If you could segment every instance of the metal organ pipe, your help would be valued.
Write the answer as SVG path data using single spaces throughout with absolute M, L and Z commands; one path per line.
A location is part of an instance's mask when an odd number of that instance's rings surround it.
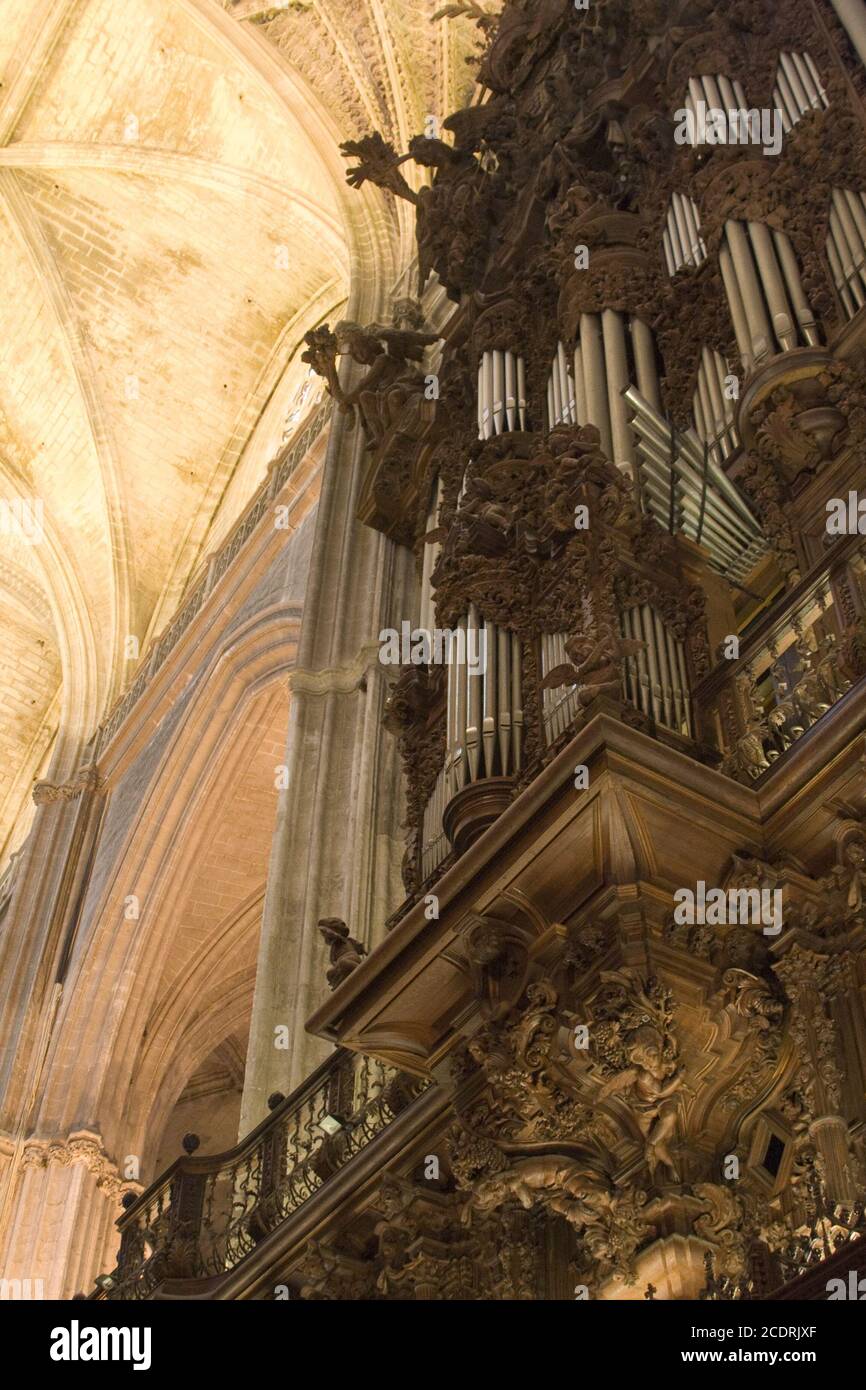
M 602 326 L 608 393 L 608 408 L 611 425 L 611 434 L 614 452 L 613 461 L 621 468 L 625 463 L 633 476 L 634 471 L 633 442 L 626 405 L 621 393 L 630 385 L 625 339 L 625 325 L 621 314 L 606 309 L 602 314 Z
M 561 342 L 551 364 L 547 392 L 549 428 L 561 423 L 593 424 L 598 428 L 602 449 L 623 471 L 634 472 L 634 447 L 628 409 L 622 392 L 633 383 L 657 410 L 661 407 L 656 355 L 651 330 L 640 320 L 608 309 L 601 314 L 583 314 L 580 320 L 580 337 L 574 351 L 574 373 L 569 372 L 566 352 Z
M 697 206 L 690 197 L 673 192 L 667 214 L 663 243 L 669 273 L 672 277 L 684 265 L 699 266 L 706 258 L 706 248 L 700 233 L 700 220 Z
M 689 737 L 692 731 L 689 689 L 684 645 L 672 633 L 660 614 L 650 604 L 638 604 L 627 609 L 620 614 L 620 628 L 624 637 L 645 641 L 647 648 L 624 662 L 623 695 L 639 709 L 657 723 Z
M 866 300 L 866 199 L 863 194 L 835 188 L 832 193 L 832 205 L 829 221 L 829 232 L 826 244 L 828 262 L 847 317 L 851 319 Z
M 444 762 L 427 804 L 423 818 L 421 855 L 422 875 L 426 877 L 446 855 L 449 848 L 442 829 L 442 820 L 446 806 L 456 793 L 471 782 L 493 776 L 510 776 L 522 768 L 523 713 L 520 639 L 515 634 L 485 619 L 473 603 L 451 636 L 446 687 L 446 750 Z
M 694 415 L 699 437 L 710 446 L 711 457 L 720 465 L 738 446 L 738 438 L 734 423 L 735 415 L 733 403 L 725 394 L 726 364 L 718 352 L 712 351 L 705 346 L 702 350 L 701 360 L 698 371 L 697 389 L 693 398 Z
M 479 438 L 486 439 L 506 431 L 526 429 L 525 368 L 523 358 L 509 350 L 494 349 L 482 353 L 478 371 L 478 418 Z
M 595 425 L 600 430 L 602 449 L 612 457 L 612 443 L 609 413 L 607 407 L 607 395 L 601 329 L 598 314 L 582 314 L 580 321 L 580 338 L 586 394 L 588 423 Z
M 643 320 L 633 316 L 631 323 L 631 330 L 638 389 L 656 410 L 662 410 L 655 346 L 651 330 Z
M 589 423 L 588 408 L 588 401 L 583 364 L 583 354 L 579 341 L 575 347 L 573 356 L 576 417 L 576 423 L 581 426 Z
M 720 253 L 720 266 L 739 348 L 746 370 L 776 351 L 786 351 L 801 344 L 817 345 L 820 339 L 816 322 L 803 290 L 799 268 L 789 239 L 784 232 L 774 231 L 759 223 L 742 223 L 730 220 L 725 225 L 725 240 Z M 749 351 L 743 351 L 747 342 Z
M 815 109 L 821 110 L 829 108 L 829 101 L 812 57 L 808 52 L 799 53 L 783 52 L 780 56 L 773 92 L 773 99 L 776 107 L 780 112 L 784 129 L 788 131 L 809 111 Z
M 742 224 L 729 220 L 726 224 L 726 234 L 738 287 L 748 326 L 751 354 L 756 362 L 761 362 L 770 352 L 771 328 L 764 304 L 753 260 Z
M 699 104 L 707 108 L 706 115 L 711 110 L 721 110 L 726 114 L 732 111 L 743 111 L 747 109 L 745 96 L 741 83 L 736 79 L 732 81 L 725 75 L 718 74 L 689 78 L 687 95 L 683 105 L 691 114 L 696 123 Z
M 748 230 L 757 263 L 760 279 L 772 318 L 772 325 L 778 342 L 784 350 L 789 350 L 796 346 L 796 335 L 782 277 L 769 231 L 762 223 L 748 222 Z
M 740 357 L 745 370 L 750 371 L 753 364 L 753 357 L 748 322 L 737 279 L 730 250 L 724 243 L 719 251 L 719 263 Z
M 804 292 L 799 267 L 789 238 L 786 233 L 776 230 L 773 234 L 773 240 L 802 337 L 807 345 L 817 346 L 821 342 L 815 318 Z

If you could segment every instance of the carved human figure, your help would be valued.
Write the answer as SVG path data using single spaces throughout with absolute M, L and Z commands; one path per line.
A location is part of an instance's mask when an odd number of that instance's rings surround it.
M 364 945 L 350 936 L 348 926 L 339 918 L 319 919 L 318 928 L 320 933 L 329 947 L 331 964 L 326 976 L 330 989 L 336 989 L 361 963 L 366 953 Z
M 379 444 L 409 396 L 420 393 L 424 378 L 415 365 L 422 361 L 425 349 L 438 340 L 438 335 L 405 328 L 391 328 L 377 324 L 364 326 L 352 321 L 344 320 L 337 323 L 332 334 L 327 325 L 306 334 L 308 349 L 302 356 L 326 382 L 329 393 L 345 413 L 357 406 L 369 442 L 374 446 Z M 337 355 L 348 355 L 355 363 L 369 368 L 363 379 L 350 391 L 345 391 L 339 381 L 336 363 Z
M 528 1211 L 539 1199 L 579 1229 L 596 1220 L 606 1192 L 606 1187 L 598 1174 L 590 1171 L 578 1160 L 564 1156 L 546 1154 L 522 1159 L 512 1166 L 477 1183 L 463 1214 L 464 1221 L 470 1222 L 472 1211 L 488 1212 L 496 1209 L 509 1199 L 515 1199 Z
M 676 1103 L 669 1100 L 683 1084 L 684 1076 L 676 1062 L 666 1056 L 663 1036 L 652 1024 L 644 1024 L 637 1028 L 626 1045 L 626 1055 L 631 1065 L 610 1079 L 602 1088 L 598 1096 L 599 1102 L 612 1095 L 623 1095 L 646 1142 L 646 1160 L 652 1179 L 660 1166 L 667 1169 L 674 1182 L 679 1181 L 677 1166 L 668 1146 L 676 1125 Z
M 859 913 L 866 905 L 866 838 L 859 835 L 852 835 L 844 843 L 842 849 L 843 867 L 848 878 L 847 906 L 852 913 Z

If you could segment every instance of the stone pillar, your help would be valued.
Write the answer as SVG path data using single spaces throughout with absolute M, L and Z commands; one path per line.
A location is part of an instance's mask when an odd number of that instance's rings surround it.
M 14 1172 L 14 1182 L 0 1249 L 0 1265 L 5 1280 L 20 1281 L 21 1288 L 29 1288 L 30 1296 L 68 1300 L 76 1291 L 90 1292 L 95 1276 L 113 1267 L 120 1238 L 114 1224 L 121 1213 L 120 1198 L 124 1190 L 137 1190 L 136 1184 L 124 1184 L 103 1150 L 99 1136 L 88 1131 L 76 1131 L 63 1140 L 28 1140 L 22 1146 Z
M 306 1035 L 303 1023 L 326 992 L 326 950 L 316 929 L 320 917 L 340 917 L 348 923 L 351 935 L 371 947 L 384 935 L 384 921 L 404 897 L 399 869 L 403 851 L 399 756 L 395 740 L 381 728 L 381 717 L 387 693 L 385 670 L 378 660 L 380 630 L 412 615 L 413 559 L 410 553 L 354 519 L 358 493 L 367 458 L 361 426 L 335 409 L 324 469 L 296 670 L 293 674 L 287 754 L 288 788 L 280 795 L 262 924 L 240 1131 L 242 1136 L 266 1116 L 268 1094 L 291 1091 L 328 1053 L 327 1045 Z M 275 1046 L 277 1028 L 288 1029 L 289 1050 Z

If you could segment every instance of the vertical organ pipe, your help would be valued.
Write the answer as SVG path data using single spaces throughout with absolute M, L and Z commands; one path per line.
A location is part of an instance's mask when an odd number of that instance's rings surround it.
M 783 282 L 769 230 L 762 223 L 748 222 L 749 236 L 754 250 L 761 282 L 772 317 L 772 324 L 776 339 L 784 350 L 790 350 L 796 346 L 797 338 Z
M 736 338 L 738 350 L 745 370 L 751 370 L 753 359 L 748 324 L 729 248 L 724 243 L 719 252 L 719 263 Z
M 751 351 L 756 362 L 762 362 L 771 351 L 771 330 L 750 250 L 742 224 L 728 219 L 726 226 L 726 234 L 731 253 L 734 270 L 748 325 Z
M 812 346 L 818 346 L 820 339 L 816 322 L 803 290 L 801 276 L 790 240 L 784 232 L 776 231 L 772 235 L 798 325 L 805 343 Z
M 633 451 L 633 440 L 627 408 L 621 392 L 630 385 L 625 343 L 625 329 L 622 316 L 615 311 L 605 310 L 602 314 L 602 326 L 608 393 L 608 405 L 610 416 L 612 441 L 614 450 L 613 461 L 624 471 L 634 474 Z
M 513 353 L 505 352 L 505 404 L 506 430 L 513 431 L 517 428 L 517 375 L 515 358 Z
M 580 322 L 580 337 L 583 361 L 588 413 L 588 421 L 600 430 L 602 448 L 610 458 L 613 454 L 613 450 L 609 417 L 607 407 L 607 394 L 601 332 L 597 315 L 582 314 Z
M 655 348 L 651 331 L 644 321 L 636 317 L 631 320 L 632 337 L 638 389 L 641 393 L 657 410 L 661 411 L 661 404 Z
M 583 352 L 579 341 L 575 348 L 573 357 L 574 369 L 575 402 L 576 408 L 577 423 L 582 426 L 589 423 L 588 405 L 583 362 Z
M 487 439 L 498 433 L 526 428 L 525 370 L 523 358 L 508 350 L 495 349 L 483 351 L 479 365 L 478 386 L 479 397 L 478 406 L 479 439 Z

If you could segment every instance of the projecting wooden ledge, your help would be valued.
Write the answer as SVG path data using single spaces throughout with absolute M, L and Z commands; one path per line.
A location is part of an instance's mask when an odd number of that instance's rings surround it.
M 587 909 L 603 925 L 605 913 L 633 906 L 635 940 L 646 936 L 646 899 L 655 903 L 659 925 L 676 887 L 693 881 L 697 862 L 705 875 L 722 876 L 734 853 L 759 854 L 764 848 L 758 794 L 603 713 L 594 718 L 436 883 L 439 918 L 427 921 L 424 898 L 412 907 L 391 933 L 307 1021 L 307 1030 L 420 1075 L 432 1075 L 461 1037 L 475 1031 L 482 1005 L 477 989 L 482 958 L 499 952 L 503 962 L 501 989 L 507 994 L 509 969 L 514 979 L 523 978 L 516 960 L 537 961 Z M 575 790 L 575 767 L 588 767 L 588 789 Z

